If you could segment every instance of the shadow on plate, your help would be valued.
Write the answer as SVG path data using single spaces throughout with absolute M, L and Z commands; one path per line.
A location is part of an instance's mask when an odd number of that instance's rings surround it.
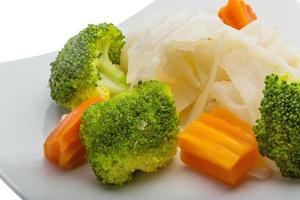
M 162 178 L 167 178 L 166 175 L 167 177 L 169 173 L 168 172 L 176 170 L 177 166 L 178 167 L 175 160 L 173 159 L 168 165 L 162 168 L 158 169 L 158 171 L 156 172 L 152 172 L 146 173 L 138 170 L 134 172 L 132 181 L 121 186 L 106 185 L 100 182 L 99 181 L 99 186 L 104 187 L 102 188 L 108 191 L 120 191 L 133 189 L 137 187 L 137 184 L 140 188 L 143 185 L 147 186 L 146 185 L 152 182 L 157 182 L 161 181 Z

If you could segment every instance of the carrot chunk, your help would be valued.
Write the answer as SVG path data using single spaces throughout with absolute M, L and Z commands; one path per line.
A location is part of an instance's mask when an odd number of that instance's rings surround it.
M 209 113 L 204 113 L 196 120 L 189 125 L 179 136 L 179 146 L 181 149 L 181 159 L 184 163 L 192 168 L 207 174 L 228 184 L 234 186 L 238 185 L 245 178 L 246 174 L 255 164 L 259 156 L 257 144 L 253 133 L 248 130 L 249 125 L 241 120 L 231 112 L 224 109 L 218 108 Z
M 250 5 L 246 4 L 244 0 L 228 0 L 228 2 L 226 6 L 221 8 L 219 12 L 219 16 L 223 21 L 226 24 L 233 27 L 233 28 L 240 29 L 244 27 L 253 21 L 257 19 L 257 17 Z
M 44 153 L 46 158 L 50 161 L 58 165 L 63 168 L 67 169 L 71 169 L 76 167 L 84 163 L 86 159 L 86 151 L 84 146 L 81 140 L 79 135 L 81 120 L 81 118 L 85 110 L 90 106 L 98 102 L 100 102 L 103 100 L 99 97 L 95 97 L 84 102 L 78 107 L 73 111 L 66 116 L 50 134 L 46 140 L 44 144 Z

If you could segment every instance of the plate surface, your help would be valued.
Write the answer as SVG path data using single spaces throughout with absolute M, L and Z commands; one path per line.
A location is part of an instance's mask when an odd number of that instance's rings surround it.
M 1 112 L 0 119 L 1 123 L 0 130 L 0 176 L 21 198 L 32 200 L 63 200 L 67 199 L 78 200 L 86 199 L 93 200 L 123 199 L 127 200 L 138 199 L 170 199 L 174 200 L 211 199 L 293 199 L 300 198 L 299 181 L 285 179 L 275 176 L 263 183 L 256 180 L 248 180 L 240 187 L 236 189 L 230 189 L 203 175 L 194 172 L 183 166 L 176 157 L 171 165 L 155 174 L 138 174 L 132 183 L 120 188 L 105 186 L 98 182 L 87 165 L 68 172 L 60 170 L 43 159 L 42 147 L 44 138 L 55 125 L 62 114 L 66 112 L 54 104 L 50 98 L 47 83 L 49 76 L 49 63 L 55 58 L 56 52 L 33 58 L 0 64 L 0 84 L 1 98 L 0 108 Z M 248 0 L 260 17 L 272 24 L 276 25 L 295 46 L 300 47 L 300 30 L 298 21 L 300 17 L 300 4 L 295 0 Z M 156 2 L 119 26 L 125 31 L 138 20 L 150 20 L 156 13 L 168 10 L 179 10 L 189 8 L 200 10 L 209 0 L 161 0 Z

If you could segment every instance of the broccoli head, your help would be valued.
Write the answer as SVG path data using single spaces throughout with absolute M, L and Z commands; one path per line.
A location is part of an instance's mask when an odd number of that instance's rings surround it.
M 287 76 L 280 77 L 273 74 L 266 77 L 265 83 L 264 96 L 261 102 L 260 113 L 261 111 L 261 118 L 256 123 L 253 129 L 257 137 L 258 142 L 261 155 L 266 156 L 272 160 L 275 161 L 283 176 L 288 177 L 300 177 L 300 83 L 287 81 Z
M 169 87 L 164 83 L 157 81 L 148 81 L 138 83 L 134 88 L 125 92 L 115 96 L 109 101 L 96 104 L 87 109 L 83 115 L 80 133 L 87 150 L 88 160 L 97 178 L 106 184 L 121 185 L 131 180 L 135 171 L 152 172 L 156 171 L 160 167 L 165 166 L 172 158 L 176 154 L 178 129 L 179 121 L 173 96 Z
M 68 40 L 63 49 L 58 54 L 56 60 L 51 63 L 51 73 L 49 81 L 49 86 L 51 90 L 51 97 L 59 104 L 69 109 L 76 107 L 84 100 L 100 95 L 106 97 L 110 94 L 114 95 L 127 89 L 126 76 L 118 67 L 121 51 L 125 43 L 124 41 L 124 37 L 119 29 L 111 24 L 104 23 L 97 25 L 89 25 L 77 35 Z

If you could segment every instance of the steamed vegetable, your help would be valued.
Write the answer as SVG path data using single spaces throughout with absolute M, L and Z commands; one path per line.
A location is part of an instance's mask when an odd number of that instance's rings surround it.
M 155 172 L 158 168 L 163 167 L 171 160 L 176 153 L 178 128 L 179 122 L 174 100 L 169 87 L 164 83 L 156 81 L 139 82 L 134 88 L 123 93 L 115 96 L 110 101 L 96 104 L 92 106 L 84 113 L 81 128 L 81 136 L 87 149 L 88 160 L 95 174 L 99 180 L 106 184 L 121 185 L 132 180 L 134 171 Z
M 251 5 L 246 4 L 244 0 L 228 0 L 228 2 L 226 6 L 220 9 L 219 14 L 219 16 L 223 21 L 226 24 L 233 27 L 233 28 L 240 29 L 244 27 L 253 21 L 257 19 L 256 15 L 250 6 Z
M 102 98 L 107 99 L 110 94 L 114 95 L 127 89 L 126 77 L 124 73 L 119 69 L 118 65 L 120 62 L 120 53 L 125 43 L 123 34 L 118 28 L 111 24 L 104 23 L 97 25 L 89 25 L 77 35 L 73 37 L 67 42 L 62 50 L 58 54 L 56 60 L 51 63 L 51 75 L 49 81 L 49 86 L 51 90 L 51 97 L 59 104 L 69 109 L 74 109 L 83 101 L 100 95 Z
M 179 145 L 181 149 L 181 160 L 190 167 L 205 173 L 226 183 L 232 185 L 237 185 L 245 178 L 246 174 L 255 164 L 258 158 L 258 150 L 254 135 L 249 129 L 249 125 L 242 121 L 236 116 L 230 112 L 224 109 L 215 109 L 211 114 L 206 113 L 201 115 L 199 119 L 191 123 L 179 136 Z
M 86 151 L 84 146 L 79 136 L 79 132 L 80 128 L 82 114 L 89 106 L 103 100 L 99 97 L 96 97 L 85 101 L 77 108 L 60 121 L 58 125 L 50 134 L 46 140 L 44 144 L 44 153 L 46 158 L 50 161 L 58 165 L 63 168 L 67 169 L 71 169 L 76 167 L 84 163 L 86 159 Z
M 256 141 L 254 133 L 253 135 L 252 127 L 247 123 L 241 120 L 238 116 L 226 109 L 222 108 L 216 108 L 212 110 L 210 114 L 202 114 L 199 120 L 203 122 L 207 125 L 211 126 L 211 127 L 221 131 L 230 133 L 231 134 L 236 138 L 240 138 L 240 140 L 244 140 L 244 142 L 252 144 L 253 146 L 257 146 L 257 142 Z
M 223 41 L 222 47 L 219 51 L 223 52 L 220 59 L 219 64 L 220 68 L 225 71 L 228 77 L 227 80 L 218 78 L 212 85 L 211 96 L 221 105 L 227 108 L 252 125 L 253 125 L 260 115 L 259 110 L 260 102 L 263 96 L 262 91 L 264 87 L 264 80 L 266 76 L 272 73 L 283 73 L 288 72 L 296 76 L 299 76 L 299 69 L 289 64 L 292 59 L 287 59 L 282 52 L 285 51 L 290 52 L 288 46 L 284 45 L 277 32 L 270 27 L 266 27 L 262 24 L 254 23 L 248 26 L 246 31 L 253 35 L 249 37 L 239 32 L 228 32 L 224 34 L 222 39 Z M 271 35 L 266 36 L 257 35 L 259 31 L 255 29 L 259 26 L 262 26 L 264 30 L 260 30 Z M 298 56 L 293 57 L 293 61 L 299 60 L 299 53 Z M 260 43 L 251 41 L 251 39 L 256 39 Z M 281 48 L 281 52 L 275 50 Z
M 284 60 L 289 65 L 293 67 L 298 68 L 300 67 L 300 57 L 299 50 L 294 46 L 286 40 L 286 39 L 277 28 L 261 20 L 256 20 L 241 30 L 241 32 L 245 34 L 250 37 L 255 39 L 257 44 L 265 49 L 269 50 L 272 53 Z
M 265 156 L 274 161 L 280 169 L 281 174 L 286 177 L 300 178 L 300 83 L 291 81 L 289 76 L 278 77 L 280 76 L 273 74 L 266 77 L 265 83 L 264 96 L 261 102 L 260 113 L 261 111 L 261 117 L 257 122 L 253 129 L 257 137 L 261 155 Z
M 149 80 L 156 79 L 156 73 L 160 68 L 163 63 L 165 55 L 165 48 L 170 47 L 175 47 L 176 42 L 180 42 L 186 45 L 181 47 L 188 51 L 193 49 L 194 44 L 201 39 L 209 37 L 213 34 L 226 28 L 226 27 L 217 17 L 202 13 L 198 13 L 193 10 L 185 10 L 180 12 L 174 11 L 158 13 L 147 23 L 136 23 L 133 27 L 132 26 L 126 35 L 126 43 L 123 54 L 123 63 L 128 63 L 128 83 L 135 84 L 140 80 Z M 191 71 L 188 68 L 186 72 Z M 193 81 L 193 78 L 187 81 Z M 176 72 L 177 68 L 173 70 Z M 190 89 L 187 86 L 186 89 Z

